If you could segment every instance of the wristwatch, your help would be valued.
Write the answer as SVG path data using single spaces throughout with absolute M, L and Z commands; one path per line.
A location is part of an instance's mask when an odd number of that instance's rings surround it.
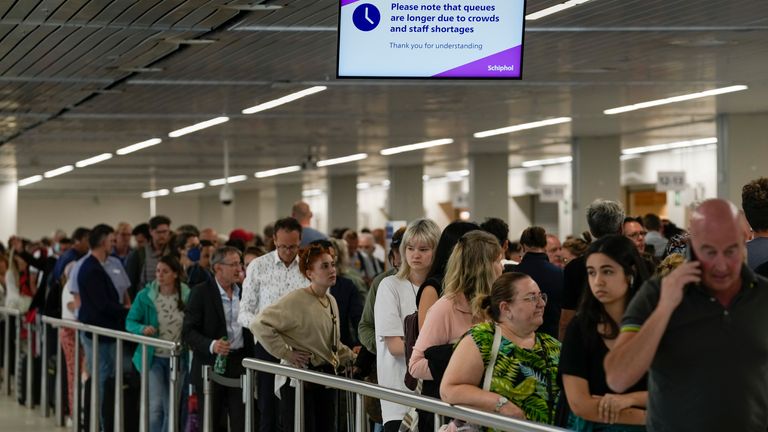
M 500 396 L 495 406 L 494 411 L 495 413 L 499 413 L 501 409 L 505 404 L 509 402 L 509 401 L 506 397 L 502 396 Z

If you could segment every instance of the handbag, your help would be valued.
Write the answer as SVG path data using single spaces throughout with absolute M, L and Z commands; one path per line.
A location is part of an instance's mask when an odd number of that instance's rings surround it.
M 489 392 L 493 374 L 493 370 L 497 359 L 501 341 L 501 329 L 499 325 L 495 325 L 495 329 L 493 343 L 490 358 L 484 374 L 484 377 L 482 389 Z M 441 426 L 439 430 L 441 432 L 478 432 L 482 429 L 478 426 L 477 426 L 458 419 L 455 419 L 447 424 Z

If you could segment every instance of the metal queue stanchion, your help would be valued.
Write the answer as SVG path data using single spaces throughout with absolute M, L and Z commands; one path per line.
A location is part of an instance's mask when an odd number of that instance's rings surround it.
M 243 393 L 243 401 L 246 407 L 245 418 L 245 432 L 252 432 L 253 428 L 253 373 L 249 379 L 248 371 L 239 378 L 231 378 L 216 374 L 210 365 L 204 365 L 202 369 L 204 402 L 203 407 L 203 432 L 213 432 L 211 395 L 214 392 L 212 387 L 214 382 L 222 386 L 233 388 L 241 388 Z
M 124 430 L 123 391 L 123 343 L 127 341 L 140 344 L 141 350 L 142 367 L 140 397 L 140 417 L 139 422 L 140 432 L 149 432 L 149 399 L 148 346 L 171 351 L 170 367 L 171 365 L 169 401 L 169 432 L 177 432 L 177 425 L 179 402 L 175 389 L 180 375 L 180 367 L 181 344 L 140 335 L 93 326 L 86 325 L 75 321 L 58 319 L 44 316 L 42 322 L 54 328 L 67 328 L 75 330 L 74 376 L 72 417 L 73 421 L 72 431 L 77 432 L 79 427 L 80 405 L 80 332 L 92 335 L 91 395 L 89 403 L 90 409 L 89 428 L 91 432 L 98 432 L 100 419 L 99 374 L 99 345 L 105 343 L 102 338 L 115 338 L 116 360 L 115 358 L 114 431 L 119 432 Z M 59 412 L 63 412 L 63 397 L 56 397 L 57 421 L 63 422 L 63 413 L 58 421 Z M 57 380 L 61 380 L 64 368 L 60 365 L 61 359 L 57 358 Z M 60 357 L 63 352 L 59 348 L 56 355 Z
M 3 357 L 3 382 L 2 393 L 8 397 L 11 393 L 10 379 L 11 375 L 11 368 L 13 367 L 15 378 L 16 372 L 15 364 L 11 366 L 10 353 L 10 345 L 11 337 L 10 333 L 12 318 L 16 328 L 16 339 L 17 343 L 14 344 L 15 348 L 15 356 L 14 363 L 16 363 L 20 354 L 20 346 L 18 342 L 20 338 L 19 326 L 21 311 L 12 308 L 0 307 L 0 315 L 2 315 L 4 322 Z

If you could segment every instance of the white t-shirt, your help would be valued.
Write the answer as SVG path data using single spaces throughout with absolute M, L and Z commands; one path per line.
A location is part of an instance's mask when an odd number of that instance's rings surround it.
M 384 340 L 384 336 L 404 336 L 403 322 L 405 317 L 416 311 L 416 292 L 418 288 L 407 280 L 400 279 L 393 275 L 385 278 L 381 281 L 377 293 L 374 309 L 377 361 L 378 383 L 385 387 L 406 391 L 411 391 L 404 385 L 404 378 L 407 368 L 404 355 L 396 357 L 390 353 Z M 409 408 L 405 406 L 381 400 L 383 422 L 402 420 Z

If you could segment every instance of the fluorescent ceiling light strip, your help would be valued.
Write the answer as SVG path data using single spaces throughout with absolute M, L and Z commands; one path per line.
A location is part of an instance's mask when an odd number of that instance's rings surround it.
M 18 181 L 17 184 L 19 187 L 23 187 L 43 180 L 43 176 L 41 175 L 36 175 Z
M 452 139 L 448 138 L 446 139 L 441 139 L 419 143 L 384 149 L 380 151 L 380 154 L 386 156 L 400 153 L 405 152 L 425 149 L 433 147 L 451 144 L 455 141 Z
M 179 186 L 172 188 L 173 193 L 180 193 L 197 190 L 205 188 L 205 183 L 201 182 L 196 182 L 198 183 L 195 183 Z
M 43 175 L 46 178 L 50 178 L 64 174 L 70 172 L 74 170 L 74 166 L 70 165 L 67 165 L 56 169 L 45 172 Z
M 254 173 L 256 178 L 262 178 L 284 174 L 300 171 L 302 166 L 296 165 L 286 167 L 279 168 L 258 172 Z
M 358 184 L 356 186 L 358 190 L 362 190 L 369 189 L 371 186 L 372 185 L 368 182 L 367 182 L 356 183 Z
M 362 160 L 367 158 L 369 154 L 363 153 L 359 153 L 353 155 L 342 157 L 323 160 L 317 162 L 317 167 L 323 167 L 340 164 Z
M 274 108 L 281 105 L 286 104 L 307 96 L 326 90 L 327 86 L 316 86 L 270 101 L 248 108 L 242 110 L 242 114 L 252 114 Z
M 220 186 L 226 184 L 230 184 L 244 181 L 248 179 L 248 176 L 244 175 L 237 175 L 235 176 L 231 176 L 227 178 L 222 178 L 208 181 L 210 186 Z
M 141 196 L 143 198 L 152 198 L 169 195 L 170 191 L 167 189 L 159 189 L 161 190 L 150 191 L 142 193 Z
M 608 109 L 603 111 L 605 115 L 613 115 L 662 105 L 691 100 L 705 97 L 709 97 L 732 92 L 747 90 L 749 86 L 743 85 L 736 85 L 733 86 L 682 95 L 656 100 L 649 101 L 615 108 Z
M 174 138 L 182 136 L 188 134 L 210 127 L 229 121 L 229 117 L 223 116 L 202 122 L 180 129 L 170 132 L 167 136 Z
M 566 156 L 564 157 L 553 158 L 547 159 L 526 161 L 522 163 L 522 166 L 527 168 L 530 167 L 535 167 L 539 166 L 552 165 L 572 162 L 572 156 Z
M 142 149 L 156 145 L 163 141 L 159 138 L 154 138 L 148 140 L 131 145 L 117 150 L 115 153 L 122 156 Z
M 455 171 L 449 171 L 445 173 L 445 176 L 451 178 L 458 178 L 465 177 L 469 176 L 470 172 L 467 168 L 463 170 Z
M 114 156 L 110 153 L 104 153 L 99 155 L 83 160 L 76 162 L 75 167 L 81 168 L 101 162 L 111 159 Z
M 318 189 L 308 189 L 310 190 L 306 190 L 302 191 L 302 196 L 305 197 L 309 197 L 318 196 L 322 195 L 322 190 Z
M 622 155 L 630 155 L 661 151 L 675 149 L 714 144 L 718 143 L 718 139 L 714 137 L 710 138 L 706 138 L 662 144 L 647 146 L 624 149 L 622 151 Z
M 526 20 L 536 20 L 546 16 L 554 14 L 590 1 L 591 0 L 570 0 L 563 3 L 556 5 L 550 7 L 534 13 L 530 14 L 525 17 Z
M 567 117 L 560 117 L 517 125 L 496 129 L 478 132 L 472 135 L 476 138 L 484 138 L 492 136 L 511 133 L 531 129 L 553 125 L 571 122 L 573 118 Z

